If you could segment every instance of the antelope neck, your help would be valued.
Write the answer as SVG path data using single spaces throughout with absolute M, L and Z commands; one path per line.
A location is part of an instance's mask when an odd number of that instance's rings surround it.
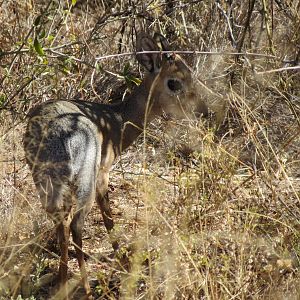
M 157 109 L 152 109 L 155 104 L 154 100 L 151 94 L 154 88 L 155 82 L 158 75 L 150 73 L 143 81 L 123 103 L 120 113 L 123 121 L 122 128 L 122 135 L 121 150 L 123 150 L 130 146 L 142 132 L 145 126 L 156 117 L 157 113 Z

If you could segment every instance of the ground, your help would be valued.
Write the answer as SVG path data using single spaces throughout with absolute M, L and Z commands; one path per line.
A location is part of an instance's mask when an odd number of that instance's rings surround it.
M 104 103 L 122 100 L 144 76 L 134 58 L 135 31 L 161 31 L 171 42 L 172 50 L 190 51 L 182 55 L 193 69 L 195 78 L 200 87 L 199 97 L 209 108 L 208 116 L 194 120 L 180 120 L 164 116 L 153 121 L 145 133 L 115 163 L 111 172 L 109 190 L 111 205 L 121 248 L 114 254 L 98 208 L 94 206 L 85 223 L 83 247 L 86 257 L 88 276 L 94 297 L 102 299 L 299 299 L 300 237 L 299 233 L 300 207 L 300 150 L 299 1 L 148 1 L 131 1 L 25 1 L 6 1 L 0 4 L 0 16 L 4 25 L 0 31 L 0 215 L 0 299 L 48 299 L 55 293 L 59 251 L 52 233 L 53 225 L 42 208 L 28 167 L 24 159 L 23 140 L 28 111 L 34 106 L 52 99 L 82 99 Z M 79 272 L 72 245 L 70 245 L 69 272 L 69 287 L 75 290 L 72 299 L 80 299 L 84 295 L 79 280 Z

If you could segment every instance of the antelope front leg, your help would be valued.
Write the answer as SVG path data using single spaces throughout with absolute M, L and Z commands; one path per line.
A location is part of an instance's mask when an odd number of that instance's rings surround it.
M 77 258 L 81 274 L 83 286 L 86 292 L 86 299 L 90 300 L 94 299 L 93 298 L 91 294 L 91 291 L 87 276 L 86 267 L 84 259 L 84 253 L 82 250 L 82 232 L 84 221 L 85 214 L 84 214 L 83 210 L 79 210 L 74 216 L 71 225 L 72 236 L 73 238 L 76 254 L 76 258 Z
M 101 174 L 99 177 L 100 180 L 97 182 L 96 195 L 96 201 L 100 208 L 105 226 L 109 234 L 113 231 L 114 226 L 114 222 L 112 216 L 109 200 L 108 193 L 108 174 Z M 115 251 L 119 248 L 118 242 L 114 238 L 112 242 L 112 246 Z

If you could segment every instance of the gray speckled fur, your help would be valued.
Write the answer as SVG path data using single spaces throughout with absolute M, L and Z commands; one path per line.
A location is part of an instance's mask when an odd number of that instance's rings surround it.
M 31 113 L 32 116 L 28 124 L 25 136 L 24 143 L 27 161 L 33 172 L 34 180 L 40 195 L 43 206 L 49 213 L 62 211 L 64 206 L 72 205 L 68 201 L 71 191 L 69 191 L 67 197 L 63 197 L 64 193 L 72 187 L 72 190 L 75 194 L 77 201 L 77 206 L 76 210 L 83 208 L 86 203 L 87 198 L 94 192 L 98 170 L 101 164 L 101 155 L 105 156 L 106 149 L 102 146 L 111 142 L 115 145 L 114 156 L 119 153 L 118 147 L 120 136 L 121 117 L 117 114 L 113 114 L 109 106 L 93 103 L 77 101 L 79 102 L 56 101 L 47 103 L 36 108 Z M 106 127 L 108 123 L 115 127 L 113 135 L 101 134 L 109 131 Z M 97 109 L 102 113 L 97 115 Z

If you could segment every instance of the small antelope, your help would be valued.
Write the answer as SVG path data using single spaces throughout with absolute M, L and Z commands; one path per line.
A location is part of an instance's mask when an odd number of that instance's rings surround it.
M 59 270 L 59 283 L 67 298 L 67 271 L 69 236 L 71 230 L 82 278 L 82 282 L 88 299 L 92 299 L 90 287 L 88 282 L 82 246 L 82 233 L 85 217 L 90 210 L 95 198 L 100 208 L 107 231 L 111 232 L 114 226 L 107 193 L 109 178 L 109 172 L 116 157 L 120 155 L 122 150 L 130 146 L 143 130 L 146 124 L 158 116 L 166 113 L 183 118 L 190 112 L 206 114 L 207 109 L 204 103 L 197 99 L 197 85 L 192 76 L 191 70 L 179 55 L 172 54 L 152 53 L 148 51 L 170 50 L 165 38 L 159 34 L 155 34 L 153 38 L 141 32 L 137 37 L 136 46 L 137 52 L 143 52 L 136 55 L 137 59 L 149 72 L 140 85 L 133 90 L 132 94 L 119 104 L 101 104 L 82 101 L 53 101 L 44 103 L 32 110 L 24 138 L 24 146 L 26 158 L 32 172 L 34 182 L 38 191 L 42 205 L 55 224 L 58 241 L 61 251 Z M 115 250 L 119 247 L 115 240 L 113 246 Z

